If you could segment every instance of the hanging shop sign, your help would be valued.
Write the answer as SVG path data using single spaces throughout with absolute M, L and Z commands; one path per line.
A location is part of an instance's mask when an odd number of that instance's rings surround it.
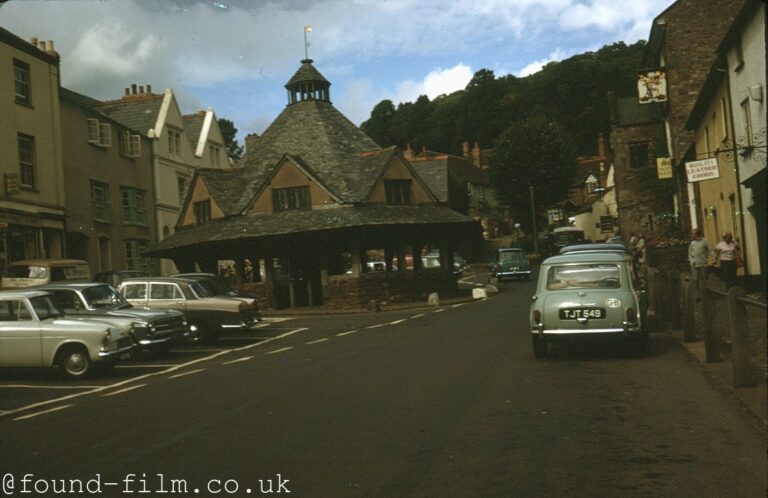
M 719 178 L 719 170 L 717 160 L 716 158 L 710 158 L 702 160 L 687 162 L 685 164 L 688 183 L 692 183 L 700 181 Z
M 673 177 L 672 166 L 672 162 L 670 157 L 659 157 L 656 159 L 657 167 L 657 174 L 659 179 L 668 179 Z
M 638 73 L 637 87 L 638 91 L 638 103 L 644 104 L 667 101 L 667 93 L 666 72 L 662 70 L 646 70 Z

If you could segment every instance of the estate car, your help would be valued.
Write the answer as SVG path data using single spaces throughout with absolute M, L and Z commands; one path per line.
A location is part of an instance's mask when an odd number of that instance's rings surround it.
M 639 288 L 639 281 L 634 271 L 629 254 L 617 252 L 573 252 L 547 258 L 541 265 L 536 292 L 533 298 L 529 316 L 534 355 L 539 358 L 546 356 L 550 343 L 569 337 L 604 337 L 615 336 L 632 340 L 643 349 L 647 346 L 648 334 L 645 317 L 647 305 L 645 292 Z
M 245 298 L 226 296 L 211 296 L 203 283 L 195 279 L 167 277 L 124 279 L 117 291 L 134 307 L 146 309 L 174 309 L 185 313 L 189 321 L 191 342 L 208 341 L 216 340 L 224 329 L 244 330 L 254 325 L 261 318 L 255 301 Z
M 0 291 L 0 367 L 45 367 L 58 366 L 66 377 L 76 379 L 85 377 L 96 367 L 112 367 L 116 361 L 129 355 L 137 346 L 132 336 L 132 321 L 120 318 L 104 320 L 69 318 L 56 306 L 48 292 L 39 290 L 21 290 L 17 291 Z

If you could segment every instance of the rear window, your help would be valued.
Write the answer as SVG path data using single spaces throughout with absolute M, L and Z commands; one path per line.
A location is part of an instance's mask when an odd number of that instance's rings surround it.
M 500 253 L 499 257 L 501 261 L 515 261 L 524 260 L 525 256 L 523 251 L 506 251 Z
M 22 266 L 9 266 L 6 270 L 6 276 L 12 278 L 27 278 L 45 280 L 48 276 L 48 271 L 46 267 L 42 266 L 31 265 L 29 266 L 24 265 Z
M 617 288 L 621 286 L 619 266 L 615 264 L 575 264 L 571 265 L 563 265 L 550 267 L 547 276 L 547 290 L 573 289 L 600 289 Z

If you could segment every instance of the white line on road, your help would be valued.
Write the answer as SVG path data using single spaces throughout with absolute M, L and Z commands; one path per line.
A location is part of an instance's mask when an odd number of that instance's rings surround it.
M 220 352 L 225 351 L 227 350 L 221 349 L 173 349 L 173 353 L 190 353 L 211 352 Z
M 324 339 L 320 339 L 313 341 L 307 342 L 304 344 L 308 345 L 315 344 L 328 341 L 330 339 L 328 338 L 322 338 Z
M 353 330 L 349 331 L 336 334 L 339 337 L 348 335 L 353 334 L 359 332 L 356 330 Z
M 435 310 L 434 309 L 433 313 L 438 313 L 446 311 L 444 308 L 439 309 Z
M 243 362 L 255 358 L 252 356 L 248 356 L 246 357 L 238 358 L 238 359 L 222 363 L 224 364 L 222 365 L 228 365 L 240 362 Z
M 399 319 L 401 320 L 396 320 L 392 322 L 390 322 L 390 325 L 396 325 L 404 322 L 408 319 Z
M 268 355 L 279 353 L 293 349 L 294 349 L 293 347 L 287 347 L 283 348 L 264 353 Z
M 420 318 L 425 316 L 425 314 L 418 314 L 411 317 L 411 319 L 413 319 Z
M 112 392 L 105 394 L 102 395 L 102 397 L 108 397 L 127 392 L 146 386 L 148 384 L 141 384 L 139 385 L 133 386 L 120 390 Z
M 184 372 L 174 375 L 167 377 L 170 379 L 177 378 L 193 374 L 204 371 L 206 369 L 195 369 L 197 370 L 193 370 Z
M 464 306 L 469 303 L 460 303 L 452 305 L 452 308 L 457 308 L 463 306 Z
M 375 325 L 367 326 L 366 329 L 373 329 L 382 327 L 386 325 L 387 324 L 379 324 Z
M 167 368 L 176 366 L 176 364 L 130 364 L 128 365 L 116 365 L 116 368 L 124 368 L 122 369 L 129 368 Z
M 95 389 L 101 386 L 82 386 L 84 385 L 76 386 L 54 386 L 36 385 L 14 384 L 9 385 L 1 385 L 0 388 L 22 388 L 45 389 Z
M 32 418 L 41 415 L 58 411 L 74 406 L 73 403 L 69 405 L 65 405 L 54 408 L 40 412 L 35 412 L 37 413 L 21 416 L 13 419 L 14 421 Z M 10 413 L 12 412 L 7 412 Z
M 232 351 L 240 351 L 250 349 L 260 345 L 274 341 L 303 331 L 310 330 L 305 327 L 303 328 L 299 328 L 279 335 L 254 344 L 250 344 L 242 347 L 233 349 Z
M 270 323 L 259 323 L 249 328 L 249 330 L 258 329 L 269 327 L 273 324 Z

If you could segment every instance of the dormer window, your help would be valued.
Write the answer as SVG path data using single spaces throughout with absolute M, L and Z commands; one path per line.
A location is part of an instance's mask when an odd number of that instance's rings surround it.
M 384 180 L 385 194 L 387 204 L 396 205 L 402 205 L 411 204 L 412 197 L 411 194 L 411 180 Z
M 195 202 L 193 207 L 196 223 L 198 226 L 211 220 L 211 204 L 210 200 Z
M 306 210 L 310 209 L 310 195 L 308 186 L 301 187 L 281 188 L 272 190 L 273 204 L 273 211 L 277 212 L 293 210 Z
M 590 175 L 587 179 L 585 183 L 585 186 L 587 194 L 589 194 L 593 193 L 597 190 L 598 186 L 598 182 L 596 178 L 594 176 Z

